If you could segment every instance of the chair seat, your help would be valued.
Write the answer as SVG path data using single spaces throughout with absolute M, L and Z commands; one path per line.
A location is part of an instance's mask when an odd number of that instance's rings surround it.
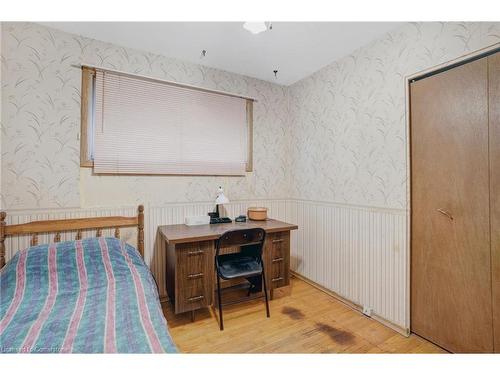
M 256 257 L 250 256 L 243 256 L 237 253 L 235 254 L 228 254 L 219 256 L 219 275 L 224 279 L 231 279 L 241 277 L 246 277 L 258 275 L 262 274 L 262 266 Z

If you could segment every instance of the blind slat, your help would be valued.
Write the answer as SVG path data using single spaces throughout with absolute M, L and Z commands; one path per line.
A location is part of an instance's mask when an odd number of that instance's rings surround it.
M 95 114 L 94 171 L 98 173 L 153 174 L 241 175 L 245 174 L 248 152 L 248 130 L 245 99 L 180 87 L 97 70 L 95 82 Z

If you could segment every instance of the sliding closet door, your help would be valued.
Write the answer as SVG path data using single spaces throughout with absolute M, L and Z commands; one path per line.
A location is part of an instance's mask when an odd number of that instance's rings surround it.
M 493 312 L 494 334 L 495 352 L 500 353 L 500 52 L 488 57 L 489 75 L 489 122 L 490 128 L 489 132 L 490 136 L 490 198 L 491 220 L 491 250 L 493 286 Z
M 411 217 L 411 327 L 414 332 L 453 352 L 489 352 L 493 351 L 490 244 L 489 192 L 488 115 L 488 60 L 484 58 L 417 81 L 411 84 L 411 181 L 412 186 Z

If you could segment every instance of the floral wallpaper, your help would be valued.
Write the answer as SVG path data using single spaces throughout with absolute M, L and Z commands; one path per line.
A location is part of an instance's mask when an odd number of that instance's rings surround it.
M 70 34 L 33 23 L 2 23 L 2 73 L 1 206 L 10 209 L 126 205 L 142 202 L 158 205 L 169 202 L 209 201 L 213 199 L 218 185 L 223 185 L 230 199 L 265 199 L 286 197 L 289 184 L 288 147 L 288 99 L 286 87 L 141 51 L 134 50 Z M 92 176 L 91 169 L 79 169 L 80 92 L 81 84 L 81 71 L 71 65 L 83 63 L 106 67 L 255 97 L 258 101 L 254 106 L 254 172 L 244 177 L 236 177 L 116 176 Z
M 293 85 L 289 88 L 291 132 L 291 173 L 290 198 L 296 198 L 368 206 L 403 209 L 407 207 L 407 189 L 405 95 L 405 77 L 480 49 L 500 42 L 500 23 L 411 23 L 403 26 Z
M 223 185 L 230 199 L 277 199 L 290 198 L 399 209 L 407 208 L 407 189 L 405 95 L 404 77 L 493 44 L 500 42 L 500 23 L 416 23 L 406 24 L 289 87 L 281 86 L 243 76 L 70 34 L 33 23 L 2 23 L 1 38 L 2 86 L 1 105 L 1 206 L 8 209 L 125 205 L 142 202 L 158 205 L 174 202 L 212 201 L 217 185 Z M 244 177 L 127 176 L 93 176 L 90 169 L 79 169 L 80 71 L 71 65 L 86 63 L 257 97 L 254 109 L 254 172 Z

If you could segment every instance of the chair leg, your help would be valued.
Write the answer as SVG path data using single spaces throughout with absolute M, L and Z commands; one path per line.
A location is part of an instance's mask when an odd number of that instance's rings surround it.
M 265 298 L 266 308 L 266 315 L 269 319 L 270 316 L 270 313 L 269 306 L 267 290 L 265 278 L 264 268 L 263 267 L 262 278 L 263 286 Z
M 223 323 L 223 317 L 222 304 L 221 297 L 220 278 L 217 272 L 217 290 L 218 296 L 219 314 L 219 318 L 220 322 L 219 322 L 221 332 L 224 328 Z

